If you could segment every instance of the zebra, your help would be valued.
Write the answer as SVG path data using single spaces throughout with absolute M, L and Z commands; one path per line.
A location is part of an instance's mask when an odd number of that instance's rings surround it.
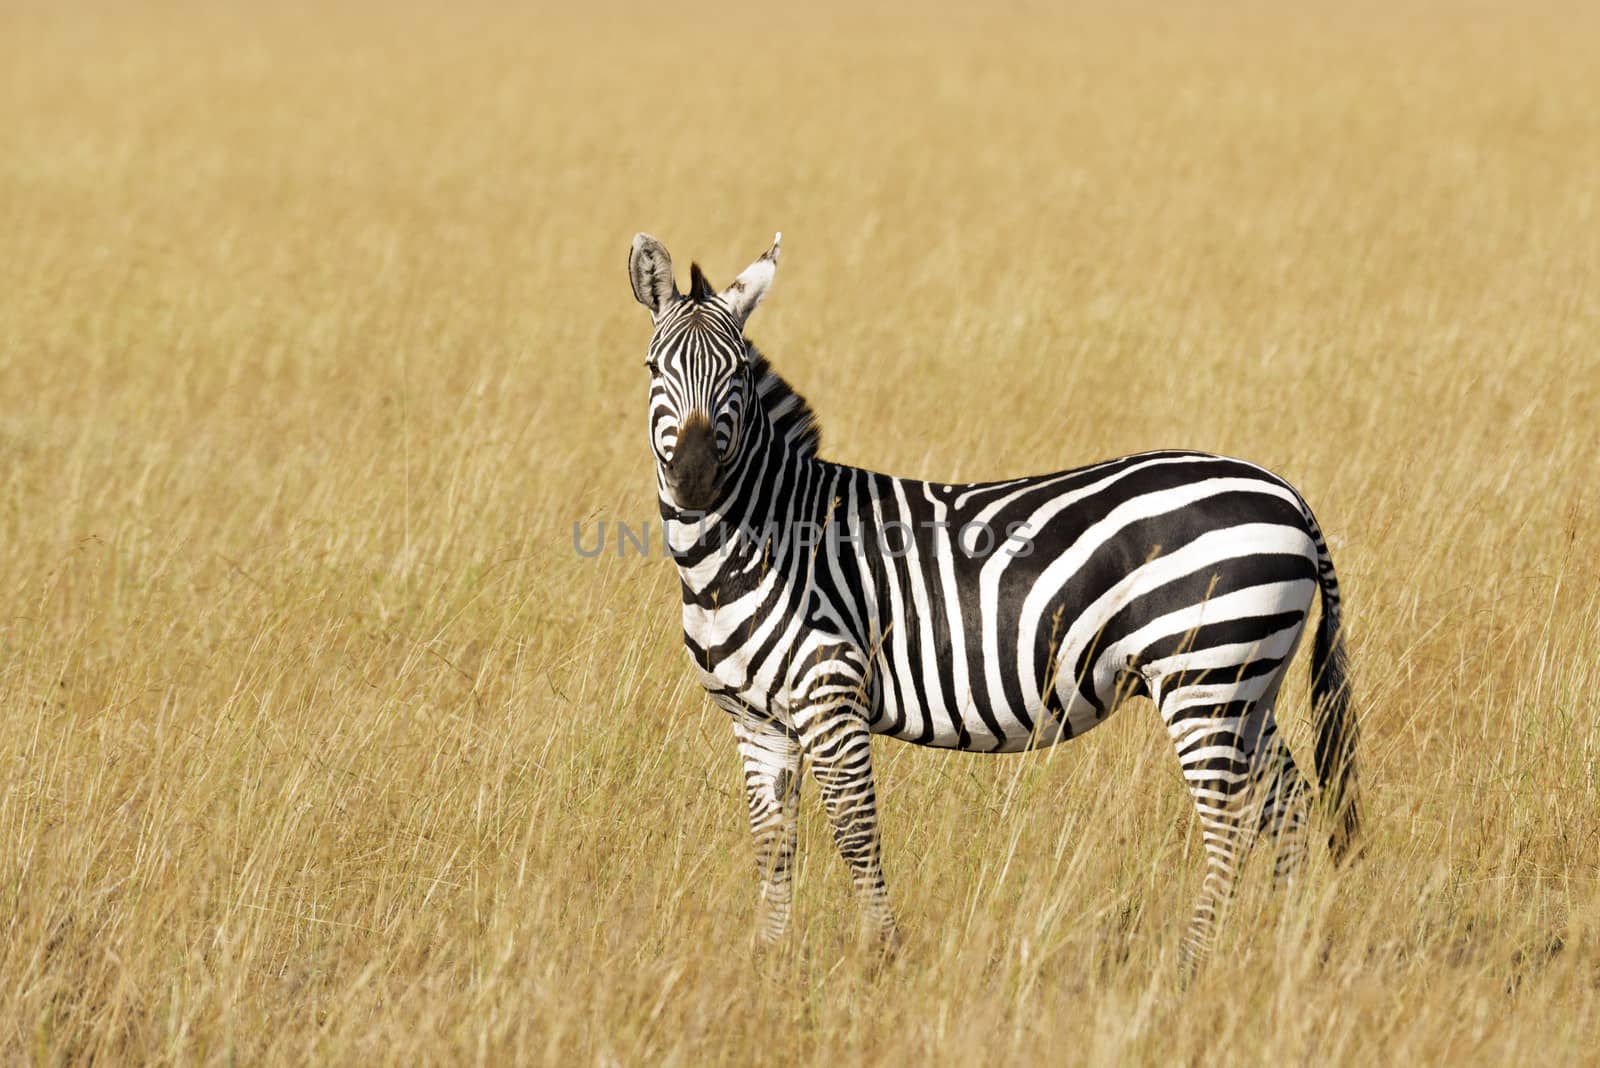
M 680 576 L 685 646 L 709 698 L 729 714 L 743 769 L 759 885 L 757 936 L 763 944 L 779 941 L 789 926 L 802 764 L 809 764 L 870 931 L 892 948 L 900 939 L 884 878 L 870 739 L 876 733 L 926 746 L 999 754 L 1076 739 L 1134 694 L 1152 699 L 1169 733 L 1202 828 L 1206 873 L 1179 956 L 1187 975 L 1206 957 L 1246 852 L 1262 834 L 1277 842 L 1274 882 L 1292 879 L 1303 863 L 1306 786 L 1278 732 L 1273 707 L 1319 590 L 1323 604 L 1312 653 L 1316 767 L 1336 862 L 1357 845 L 1360 823 L 1355 756 L 1358 731 L 1350 704 L 1338 582 L 1323 533 L 1301 494 L 1279 476 L 1245 461 L 1192 451 L 1145 452 L 1051 474 L 968 484 L 918 482 L 820 459 L 820 428 L 811 408 L 743 334 L 774 279 L 781 237 L 721 292 L 692 264 L 688 293 L 679 293 L 667 249 L 642 232 L 632 242 L 628 268 L 634 296 L 651 312 L 649 422 L 661 520 Z

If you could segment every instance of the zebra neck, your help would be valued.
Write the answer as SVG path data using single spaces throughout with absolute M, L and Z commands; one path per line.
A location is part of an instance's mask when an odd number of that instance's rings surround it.
M 762 444 L 768 448 L 778 448 L 799 458 L 815 457 L 820 447 L 821 431 L 815 414 L 807 401 L 778 373 L 755 347 L 747 342 L 747 357 L 750 362 L 761 410 L 765 417 L 765 425 L 771 432 L 772 442 Z
M 706 513 L 682 513 L 663 497 L 662 506 L 667 548 L 674 558 L 684 585 L 685 598 L 709 605 L 728 604 L 750 590 L 776 564 L 792 558 L 797 545 L 825 526 L 831 501 L 821 490 L 833 465 L 782 447 L 748 450 L 731 476 L 727 494 Z

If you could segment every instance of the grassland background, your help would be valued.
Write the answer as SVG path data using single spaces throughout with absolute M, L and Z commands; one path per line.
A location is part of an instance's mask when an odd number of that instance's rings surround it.
M 209 1063 L 757 1063 L 1583 1061 L 1600 1035 L 1600 479 L 1600 10 L 1591 4 L 1061 5 L 751 8 L 723 5 L 511 7 L 11 4 L 0 17 L 0 1060 Z M 932 478 L 1000 477 L 1173 444 L 1245 455 L 1295 480 L 1332 534 L 1350 608 L 1370 838 L 1364 862 L 1285 899 L 1250 881 L 1212 967 L 1186 991 L 1174 984 L 1175 948 L 1201 873 L 1198 840 L 1170 750 L 1145 703 L 1075 745 L 1023 759 L 878 746 L 889 876 L 910 942 L 884 969 L 859 948 L 847 880 L 807 793 L 795 931 L 783 953 L 752 954 L 753 877 L 730 731 L 695 689 L 679 646 L 675 578 L 665 561 L 576 556 L 572 523 L 647 519 L 654 511 L 641 360 L 649 323 L 624 280 L 629 236 L 645 228 L 725 282 L 783 228 L 785 262 L 750 333 L 819 408 L 831 458 Z M 1305 669 L 1297 668 L 1283 717 L 1305 753 Z

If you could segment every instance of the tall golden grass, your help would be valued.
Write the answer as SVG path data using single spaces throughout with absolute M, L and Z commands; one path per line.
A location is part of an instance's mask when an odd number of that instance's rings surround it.
M 502 7 L 20 4 L 0 15 L 0 768 L 0 1060 L 42 1063 L 455 1063 L 1582 1062 L 1600 1033 L 1600 439 L 1599 9 L 1592 5 L 1418 3 L 1159 5 L 744 9 L 736 5 Z M 645 228 L 724 283 L 783 229 L 785 263 L 750 333 L 822 413 L 826 456 L 900 473 L 964 480 L 1054 469 L 1153 446 L 1209 448 L 1266 463 L 1302 487 L 1331 535 L 1348 599 L 1369 837 L 1363 861 L 1276 895 L 1253 870 L 1209 969 L 1182 989 L 1174 960 L 1202 867 L 1192 813 L 1153 710 L 1138 702 L 1082 742 L 1022 758 L 984 758 L 884 743 L 877 748 L 889 878 L 909 942 L 885 967 L 858 945 L 852 896 L 812 791 L 806 795 L 795 930 L 780 953 L 751 950 L 755 883 L 730 730 L 697 691 L 679 646 L 675 574 L 663 559 L 577 556 L 572 525 L 650 519 L 654 506 L 641 361 L 649 327 L 624 277 L 629 236 Z M 1297 666 L 1283 712 L 1293 745 L 1307 753 L 1306 669 Z

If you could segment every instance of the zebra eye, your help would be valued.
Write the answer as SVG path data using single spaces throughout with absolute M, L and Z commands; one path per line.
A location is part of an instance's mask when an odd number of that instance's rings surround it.
M 659 366 L 655 358 L 647 358 L 645 365 L 652 375 L 659 375 Z

